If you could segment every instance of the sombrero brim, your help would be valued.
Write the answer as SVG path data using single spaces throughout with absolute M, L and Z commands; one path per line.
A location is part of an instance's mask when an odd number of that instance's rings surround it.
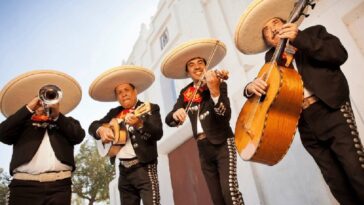
M 254 54 L 262 52 L 270 48 L 265 44 L 262 33 L 262 30 L 265 24 L 271 19 L 275 17 L 278 17 L 284 20 L 288 20 L 290 14 L 294 7 L 295 0 L 255 0 L 251 2 L 245 11 L 241 16 L 235 32 L 235 44 L 239 51 L 245 54 Z M 303 18 L 302 16 L 297 22 L 294 22 L 299 25 L 302 22 Z
M 68 75 L 64 73 L 58 71 L 52 70 L 37 70 L 25 73 L 15 78 L 5 85 L 0 94 L 0 105 L 1 111 L 5 117 L 10 116 L 23 106 L 30 102 L 35 96 L 37 96 L 40 89 L 42 86 L 49 84 L 58 86 L 63 92 L 63 96 L 60 102 L 60 113 L 66 114 L 75 108 L 79 103 L 81 99 L 82 93 L 81 87 L 75 79 Z
M 121 84 L 128 83 L 133 84 L 139 94 L 145 90 L 154 82 L 155 78 L 154 73 L 150 70 L 139 66 L 129 65 L 125 65 L 113 68 L 106 71 L 96 78 L 93 82 L 89 88 L 89 95 L 95 100 L 103 102 L 109 102 L 116 101 L 115 90 L 116 87 Z
M 220 41 L 216 39 L 197 39 L 199 40 L 194 40 L 186 42 L 180 45 L 175 48 L 165 56 L 162 62 L 161 66 L 161 70 L 162 74 L 168 78 L 177 79 L 182 79 L 188 77 L 185 69 L 186 63 L 190 60 L 196 57 L 201 57 L 207 61 L 215 48 L 216 48 L 215 52 L 211 59 L 208 69 L 212 68 L 218 64 L 222 60 L 226 54 L 226 46 Z

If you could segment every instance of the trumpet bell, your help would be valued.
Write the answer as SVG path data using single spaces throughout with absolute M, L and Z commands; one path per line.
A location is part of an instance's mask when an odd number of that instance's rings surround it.
M 62 91 L 58 86 L 54 85 L 44 85 L 39 91 L 39 97 L 42 102 L 46 105 L 52 105 L 57 103 L 61 100 L 63 95 Z

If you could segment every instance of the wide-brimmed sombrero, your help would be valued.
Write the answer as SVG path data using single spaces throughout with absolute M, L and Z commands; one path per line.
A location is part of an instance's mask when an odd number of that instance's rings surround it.
M 187 78 L 186 67 L 186 63 L 190 60 L 197 57 L 200 57 L 208 61 L 211 55 L 211 60 L 208 66 L 208 70 L 209 69 L 215 66 L 223 59 L 226 54 L 226 47 L 224 43 L 216 39 L 206 38 L 208 39 L 199 39 L 186 42 L 181 44 L 175 48 L 165 56 L 162 62 L 161 67 L 161 71 L 163 75 L 169 78 L 176 79 L 180 79 Z M 215 51 L 213 55 L 212 54 L 215 48 Z
M 76 80 L 72 77 L 62 72 L 57 71 L 53 70 L 35 70 L 23 74 L 15 78 L 5 85 L 0 94 L 0 107 L 1 111 L 5 117 L 10 116 L 23 106 L 30 102 L 34 97 L 38 95 L 40 88 L 46 85 L 55 85 L 60 88 L 63 94 L 60 103 L 60 112 L 64 114 L 68 113 L 76 107 L 79 103 L 81 99 L 82 93 L 81 87 Z
M 117 66 L 119 67 L 112 68 L 104 72 L 98 77 L 93 81 L 89 88 L 89 95 L 95 100 L 103 102 L 107 102 L 116 101 L 115 90 L 116 87 L 121 84 L 128 83 L 134 85 L 139 95 L 145 90 L 154 82 L 155 78 L 154 73 L 150 70 L 146 68 L 140 66 L 130 65 Z
M 235 32 L 235 45 L 242 53 L 247 54 L 254 54 L 262 52 L 269 48 L 265 43 L 262 34 L 262 30 L 265 24 L 272 18 L 277 17 L 287 21 L 294 6 L 295 0 L 253 0 L 249 5 L 245 11 L 241 16 Z M 302 16 L 295 24 L 300 24 L 304 18 Z

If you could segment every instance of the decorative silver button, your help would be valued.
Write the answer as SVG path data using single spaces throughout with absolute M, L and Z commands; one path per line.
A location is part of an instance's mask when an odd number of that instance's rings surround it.
M 129 126 L 128 130 L 131 132 L 135 131 L 134 130 L 134 127 L 133 126 Z

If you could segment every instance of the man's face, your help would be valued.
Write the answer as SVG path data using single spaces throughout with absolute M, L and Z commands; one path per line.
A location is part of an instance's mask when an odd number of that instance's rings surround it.
M 115 89 L 115 92 L 117 100 L 118 100 L 122 107 L 126 108 L 127 109 L 131 108 L 136 104 L 137 100 L 137 93 L 136 89 L 131 86 L 130 84 L 126 83 L 118 85 Z
M 200 81 L 199 80 L 200 78 L 206 70 L 206 65 L 204 59 L 197 57 L 198 58 L 194 58 L 188 61 L 186 65 L 187 69 L 187 73 L 189 77 L 191 77 L 194 82 Z
M 262 33 L 266 43 L 270 46 L 276 47 L 280 40 L 280 39 L 277 35 L 284 23 L 281 19 L 277 18 L 272 18 L 265 24 L 262 30 Z

